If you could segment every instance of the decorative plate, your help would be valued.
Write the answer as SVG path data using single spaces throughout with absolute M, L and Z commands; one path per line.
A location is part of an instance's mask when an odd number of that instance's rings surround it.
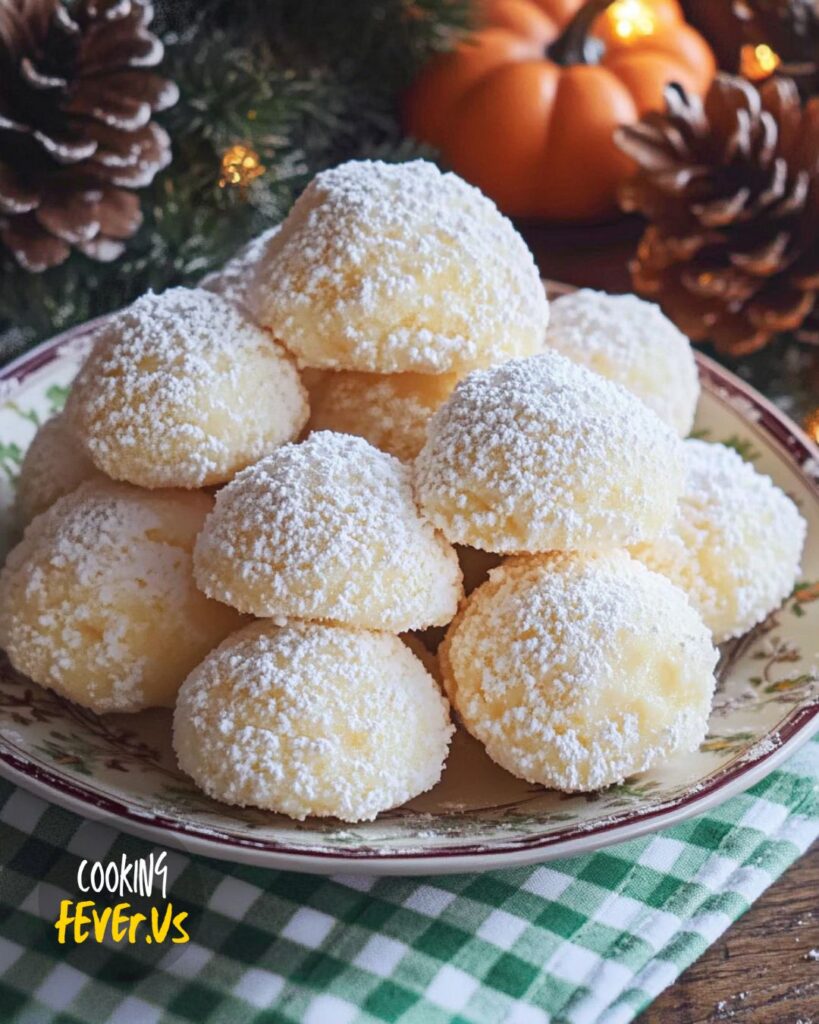
M 170 713 L 162 710 L 98 717 L 42 689 L 0 663 L 0 773 L 49 800 L 157 842 L 217 857 L 280 868 L 331 873 L 434 874 L 515 865 L 582 853 L 665 826 L 702 811 L 757 782 L 819 729 L 819 662 L 819 453 L 799 430 L 763 398 L 713 362 L 698 355 L 703 391 L 697 423 L 698 435 L 732 445 L 795 498 L 809 524 L 802 579 L 783 607 L 747 636 L 724 647 L 719 667 L 719 687 L 708 736 L 699 751 L 595 795 L 567 796 L 524 783 L 496 767 L 469 736 L 458 734 L 442 781 L 431 792 L 368 823 L 351 826 L 329 819 L 298 823 L 270 813 L 226 807 L 207 798 L 177 769 L 170 745 Z M 21 457 L 39 422 L 61 406 L 88 344 L 92 323 L 41 346 L 0 372 L 0 542 L 7 547 L 15 534 L 10 513 L 15 478 Z

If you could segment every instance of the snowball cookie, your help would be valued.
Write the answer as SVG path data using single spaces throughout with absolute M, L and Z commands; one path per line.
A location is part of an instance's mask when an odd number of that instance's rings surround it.
M 653 412 L 623 388 L 555 353 L 550 352 L 468 375 L 429 422 L 427 441 L 416 461 L 416 493 L 425 514 L 452 542 L 499 553 L 602 548 L 626 545 L 656 536 L 673 513 L 682 480 L 682 443 Z
M 252 239 L 231 259 L 219 270 L 209 274 L 202 279 L 199 286 L 220 295 L 254 321 L 258 321 L 256 306 L 256 297 L 258 293 L 257 276 L 260 267 L 263 263 L 270 241 L 279 231 L 278 224 Z
M 356 626 L 398 632 L 451 621 L 462 593 L 461 574 L 455 551 L 419 514 L 413 501 L 410 468 L 357 437 L 318 431 L 301 444 L 286 445 L 243 472 L 217 494 L 215 507 L 198 539 L 194 553 L 197 584 L 210 596 L 260 617 L 327 620 Z
M 19 545 L 13 549 L 0 576 L 0 642 L 15 667 L 35 681 L 96 712 L 137 711 L 150 706 L 172 706 L 180 683 L 206 653 L 245 621 L 234 610 L 207 599 L 194 585 L 192 570 L 193 542 L 213 502 L 201 492 L 167 491 L 148 492 L 108 480 L 87 481 L 32 521 Z
M 58 414 L 45 421 L 39 428 L 26 452 L 21 466 L 16 488 L 16 514 L 18 523 L 23 526 L 49 507 L 59 498 L 71 492 L 85 480 L 102 476 L 82 447 L 67 427 L 64 416 Z
M 658 306 L 631 295 L 613 295 L 586 289 L 557 298 L 552 304 L 546 344 L 572 360 L 620 384 L 640 398 L 681 436 L 686 436 L 692 428 L 699 392 L 698 372 L 689 340 L 662 312 Z
M 433 164 L 420 160 L 399 164 L 354 160 L 315 176 L 268 247 L 256 302 L 260 321 L 296 355 L 301 366 L 389 373 L 411 371 L 436 374 L 466 370 L 542 350 L 548 317 L 547 299 L 535 263 L 524 241 L 491 201 L 454 174 L 442 174 Z
M 422 637 L 417 633 L 403 633 L 399 638 L 421 662 L 432 678 L 442 687 L 443 683 L 436 653 L 426 646 Z
M 677 753 L 695 750 L 705 736 L 715 682 L 713 673 L 717 658 L 709 633 L 683 592 L 621 551 L 602 554 L 562 553 L 515 559 L 492 571 L 489 581 L 473 593 L 451 627 L 438 653 L 446 689 L 466 728 L 485 745 L 491 759 L 526 781 L 569 792 L 600 789 L 653 766 Z
M 318 388 L 311 395 L 311 417 L 308 427 L 313 430 L 329 430 L 363 437 L 376 447 L 406 461 L 413 460 L 425 443 L 427 423 L 435 410 L 445 401 L 457 383 L 458 375 L 453 373 L 437 375 L 410 373 L 380 375 L 350 371 L 327 373 Z
M 295 819 L 333 815 L 347 821 L 369 820 L 431 788 L 440 778 L 452 733 L 447 702 L 426 669 L 397 636 L 320 624 L 255 622 L 228 639 L 191 673 L 181 688 L 175 711 L 173 739 L 180 767 L 210 796 L 230 804 L 250 805 L 284 813 Z
M 791 592 L 798 577 L 806 526 L 794 503 L 768 477 L 759 473 L 732 448 L 696 440 L 684 441 L 686 480 L 676 514 L 658 540 L 632 548 L 633 554 L 652 569 L 667 576 L 688 595 L 718 643 L 740 636 L 767 617 Z
M 456 546 L 455 548 L 462 573 L 464 592 L 467 596 L 487 579 L 490 569 L 494 568 L 504 560 L 501 556 L 474 548 Z M 411 635 L 429 652 L 436 652 L 446 633 L 448 623 L 441 626 L 432 626 Z
M 66 405 L 66 417 L 98 467 L 110 476 L 148 488 L 169 487 L 197 488 L 221 483 L 277 446 L 297 436 L 308 417 L 307 397 L 293 362 L 271 338 L 220 297 L 202 289 L 175 288 L 158 295 L 149 293 L 115 316 L 101 329 L 91 354 L 77 378 Z

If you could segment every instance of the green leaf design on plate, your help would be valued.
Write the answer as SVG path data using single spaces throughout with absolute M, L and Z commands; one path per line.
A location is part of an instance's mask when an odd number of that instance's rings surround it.
M 8 443 L 0 442 L 0 468 L 12 484 L 16 484 L 24 453 L 21 447 L 15 442 Z
M 734 434 L 721 442 L 726 446 L 732 448 L 746 461 L 753 462 L 761 457 L 761 452 L 755 448 L 752 442 L 746 438 L 742 438 L 738 435 Z
M 53 384 L 47 388 L 45 393 L 49 403 L 50 412 L 52 415 L 62 411 L 65 405 L 70 390 L 70 386 Z

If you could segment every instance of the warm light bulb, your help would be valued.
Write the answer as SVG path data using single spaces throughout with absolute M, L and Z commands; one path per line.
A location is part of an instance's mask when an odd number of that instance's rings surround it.
M 758 81 L 766 78 L 773 74 L 781 62 L 781 58 L 767 43 L 742 45 L 740 59 L 740 68 L 742 75 L 752 81 Z
M 614 34 L 620 39 L 625 41 L 654 34 L 656 26 L 656 19 L 655 14 L 650 5 L 643 0 L 617 0 L 608 7 L 607 14 Z
M 218 187 L 223 188 L 227 186 L 245 188 L 254 180 L 265 172 L 266 168 L 262 165 L 259 155 L 251 148 L 242 144 L 236 144 L 225 151 L 221 159 L 221 174 Z

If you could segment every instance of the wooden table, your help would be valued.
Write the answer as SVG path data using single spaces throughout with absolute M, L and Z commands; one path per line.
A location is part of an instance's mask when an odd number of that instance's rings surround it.
M 638 1024 L 819 1024 L 819 843 L 767 891 L 744 916 L 641 1015 Z M 535 255 L 543 276 L 577 285 L 616 291 L 629 291 L 628 263 L 642 228 L 640 221 L 625 219 L 609 224 L 588 227 L 522 226 L 522 231 Z
M 773 885 L 742 919 L 737 922 L 696 962 L 639 1017 L 638 1024 L 784 1024 L 819 1024 L 819 845 L 816 845 Z

